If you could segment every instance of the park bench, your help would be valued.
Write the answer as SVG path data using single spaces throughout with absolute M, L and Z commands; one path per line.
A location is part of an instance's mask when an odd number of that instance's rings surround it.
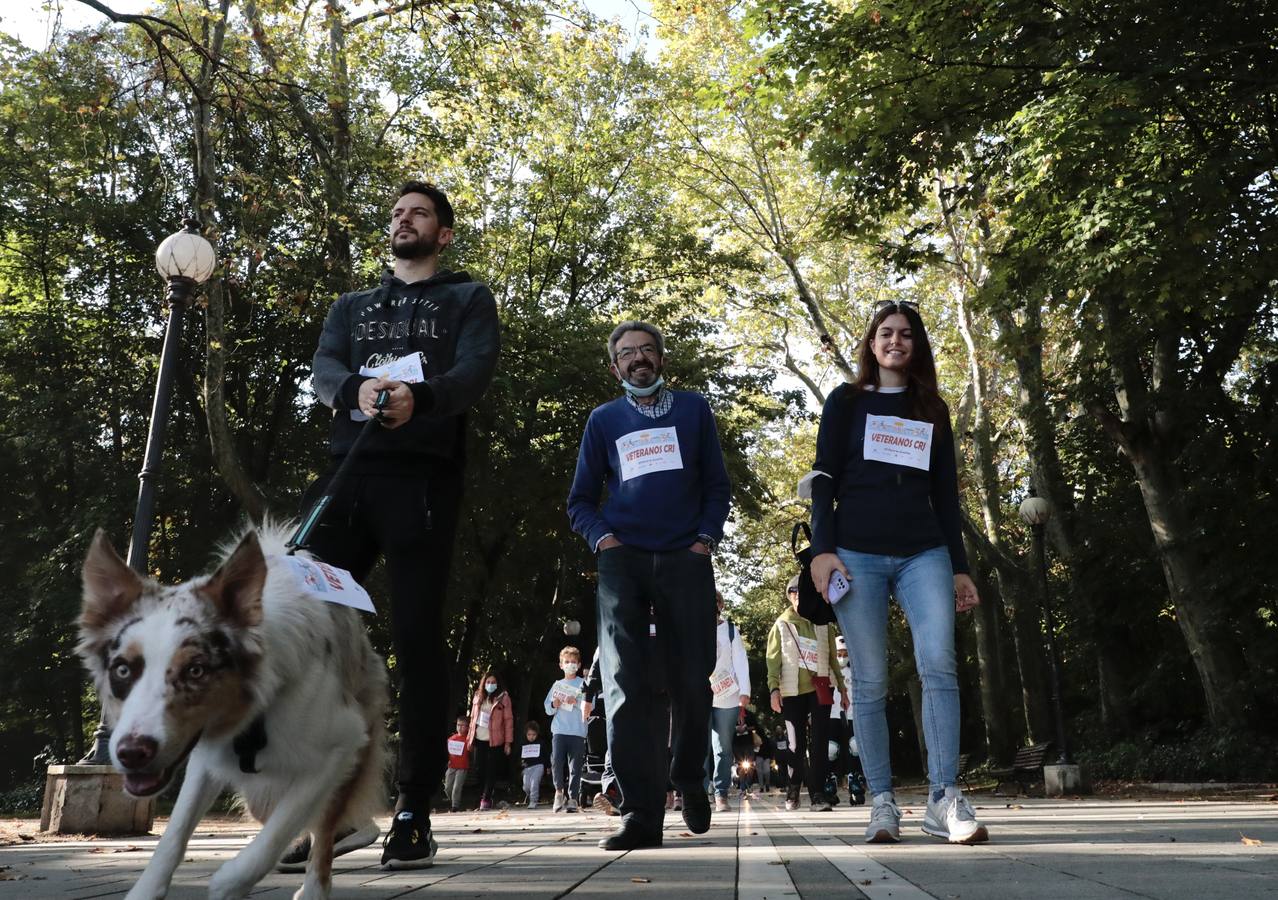
M 1027 784 L 1042 780 L 1042 770 L 1052 745 L 1050 741 L 1022 747 L 1016 752 L 1011 768 L 999 770 L 992 772 L 998 780 L 994 793 L 998 796 L 1004 783 L 1014 781 L 1022 794 L 1028 793 Z

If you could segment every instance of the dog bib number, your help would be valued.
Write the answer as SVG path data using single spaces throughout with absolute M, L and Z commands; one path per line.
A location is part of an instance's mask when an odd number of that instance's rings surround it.
M 930 455 L 933 433 L 933 424 L 888 416 L 867 415 L 863 448 L 864 459 L 912 467 L 926 471 L 930 469 Z
M 654 472 L 679 469 L 683 467 L 676 428 L 655 428 L 631 432 L 615 441 L 621 470 L 620 475 L 622 481 Z
M 307 593 L 323 601 L 351 607 L 363 611 L 376 614 L 376 610 L 369 595 L 355 580 L 349 571 L 329 565 L 320 561 L 299 556 L 283 556 L 278 558 L 283 560 L 293 573 L 298 587 Z

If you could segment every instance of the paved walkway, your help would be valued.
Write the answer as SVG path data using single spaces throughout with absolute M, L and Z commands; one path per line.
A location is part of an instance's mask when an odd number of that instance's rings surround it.
M 677 813 L 669 814 L 664 848 L 611 855 L 597 849 L 595 841 L 618 821 L 592 812 L 570 815 L 517 810 L 434 816 L 441 848 L 435 868 L 413 873 L 389 873 L 378 869 L 379 849 L 373 847 L 339 858 L 334 879 L 334 898 L 462 898 L 466 897 L 573 898 L 659 897 L 663 900 L 753 900 L 834 896 L 878 900 L 995 900 L 1030 897 L 1070 900 L 1109 898 L 1225 898 L 1231 900 L 1278 898 L 1278 802 L 1227 802 L 1104 800 L 1009 800 L 974 794 L 979 816 L 991 827 L 992 842 L 978 847 L 950 846 L 920 833 L 921 796 L 903 796 L 905 841 L 897 845 L 863 845 L 859 839 L 867 817 L 865 808 L 836 807 L 832 813 L 784 813 L 776 793 L 714 818 L 712 830 L 702 837 L 687 834 Z M 0 848 L 0 898 L 121 898 L 145 865 L 156 837 L 134 839 L 25 843 Z M 180 900 L 203 897 L 209 874 L 252 836 L 253 829 L 198 830 L 168 897 Z M 286 900 L 301 883 L 301 876 L 272 874 L 260 884 L 252 897 Z

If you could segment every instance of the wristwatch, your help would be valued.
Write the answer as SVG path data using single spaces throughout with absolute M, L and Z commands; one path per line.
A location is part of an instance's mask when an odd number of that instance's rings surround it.
M 711 553 L 715 552 L 718 542 L 712 537 L 704 533 L 702 534 L 698 534 L 698 539 Z

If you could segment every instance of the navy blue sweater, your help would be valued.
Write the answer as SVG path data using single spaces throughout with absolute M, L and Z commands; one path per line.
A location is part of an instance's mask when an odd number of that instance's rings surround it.
M 593 551 L 602 537 L 610 532 L 623 544 L 655 552 L 689 548 L 702 533 L 719 541 L 729 509 L 730 485 L 711 409 L 702 395 L 675 390 L 672 407 L 669 413 L 654 420 L 636 411 L 624 396 L 594 409 L 587 422 L 567 505 L 572 528 L 585 539 Z M 658 468 L 671 463 L 670 442 L 650 443 L 645 437 L 672 427 L 676 433 L 680 467 Z M 600 509 L 602 490 L 606 483 L 608 495 Z M 619 451 L 618 440 L 625 444 L 626 460 Z
M 970 572 L 961 534 L 961 517 L 952 431 L 948 418 L 934 425 L 928 470 L 863 458 L 867 414 L 912 419 L 905 393 L 862 392 L 844 383 L 827 397 L 820 422 L 814 469 L 830 477 L 816 477 L 812 483 L 813 553 L 834 552 L 836 547 L 879 555 L 910 556 L 941 545 L 948 548 L 954 573 Z

